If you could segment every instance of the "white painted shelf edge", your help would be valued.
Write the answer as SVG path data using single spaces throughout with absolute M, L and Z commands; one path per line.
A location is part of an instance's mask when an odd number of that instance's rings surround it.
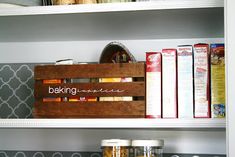
M 188 128 L 193 129 L 225 129 L 226 127 L 226 120 L 224 119 L 0 119 L 0 128 L 81 128 L 79 129 L 86 128 L 98 128 L 96 129 L 103 128 L 136 128 L 163 129 L 173 128 L 180 129 L 184 129 Z
M 152 10 L 174 9 L 184 9 L 201 8 L 205 8 L 224 7 L 224 0 L 155 0 L 157 1 L 145 2 L 137 2 L 117 3 L 113 3 L 91 4 L 69 5 L 51 6 L 36 6 L 28 7 L 6 8 L 0 8 L 0 16 L 6 16 L 27 15 L 35 15 L 62 14 L 83 13 L 88 13 L 109 12 L 116 12 L 131 11 Z

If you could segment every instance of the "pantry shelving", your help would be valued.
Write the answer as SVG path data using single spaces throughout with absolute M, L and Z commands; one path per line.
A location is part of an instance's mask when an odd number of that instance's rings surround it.
M 158 51 L 162 48 L 170 47 L 174 47 L 180 44 L 194 44 L 200 42 L 212 43 L 215 42 L 224 42 L 225 35 L 224 29 L 226 26 L 224 23 L 224 0 L 160 0 L 149 2 L 139 2 L 103 4 L 91 4 L 64 6 L 47 6 L 27 7 L 0 9 L 0 49 L 3 54 L 0 58 L 0 63 L 26 63 L 51 62 L 63 58 L 73 58 L 80 62 L 93 62 L 98 61 L 99 56 L 104 46 L 111 41 L 119 41 L 127 46 L 138 60 L 145 60 L 144 52 L 149 51 Z M 166 138 L 166 142 L 171 145 L 166 147 L 167 152 L 182 152 L 191 153 L 194 151 L 201 153 L 211 153 L 215 152 L 221 154 L 226 154 L 225 137 L 225 130 L 227 130 L 227 119 L 0 119 L 0 137 L 8 142 L 0 141 L 4 149 L 15 149 L 19 150 L 28 147 L 32 150 L 41 149 L 55 149 L 62 148 L 65 150 L 71 150 L 70 146 L 74 149 L 87 146 L 86 151 L 92 147 L 97 147 L 98 144 L 94 146 L 94 140 L 83 143 L 83 136 L 88 137 L 89 135 L 82 132 L 90 131 L 93 135 L 97 130 L 103 133 L 103 130 L 108 131 L 110 130 L 121 131 L 124 135 L 127 131 L 132 132 L 144 131 L 136 135 L 143 138 L 150 130 L 154 136 L 156 132 L 162 131 L 160 135 Z M 11 135 L 16 134 L 16 139 L 21 139 L 21 135 L 29 134 L 34 138 L 34 132 L 37 132 L 37 138 L 29 144 L 25 139 L 22 146 L 21 140 L 16 145 Z M 64 129 L 63 133 L 64 137 L 69 137 L 70 141 L 68 142 L 64 139 L 57 138 L 53 144 L 54 128 L 60 128 L 59 132 Z M 186 144 L 178 138 L 178 136 L 187 141 L 187 146 L 181 149 L 177 144 Z M 47 143 L 45 144 L 41 136 L 47 130 Z M 66 133 L 69 129 L 75 132 L 70 136 Z M 210 144 L 213 142 L 216 143 L 216 147 Z M 109 131 L 110 136 L 116 134 Z M 199 143 L 194 143 L 195 138 Z M 82 144 L 76 143 L 79 140 Z M 22 131 L 18 136 L 18 131 Z M 101 140 L 97 136 L 96 139 Z M 195 135 L 199 137 L 192 137 Z
M 101 128 L 114 129 L 112 128 L 121 129 L 133 129 L 137 128 L 148 129 L 209 129 L 207 130 L 214 129 L 225 129 L 226 125 L 225 119 L 68 119 L 14 119 L 0 119 L 0 127 L 3 128 L 77 128 L 82 129 L 87 128 L 94 129 Z
M 172 1 L 166 0 L 157 0 L 159 1 L 145 2 L 139 2 L 117 3 L 108 3 L 94 4 L 72 5 L 68 6 L 64 5 L 58 6 L 49 6 L 23 7 L 0 9 L 0 16 L 12 16 L 33 15 L 40 15 L 61 14 L 69 14 L 88 13 L 109 12 L 116 12 L 137 11 L 156 10 L 177 9 L 182 9 L 201 8 L 205 8 L 224 7 L 224 2 L 221 0 L 196 0 L 198 1 L 192 0 L 176 0 Z
M 61 58 L 65 56 L 64 49 L 69 51 L 65 54 L 73 59 L 74 53 L 70 54 L 73 49 L 93 51 L 85 55 L 81 53 L 75 55 L 85 60 L 80 61 L 98 61 L 95 59 L 87 57 L 88 55 L 97 56 L 95 49 L 99 48 L 111 40 L 118 40 L 125 43 L 131 50 L 133 47 L 133 54 L 140 60 L 144 60 L 144 56 L 137 52 L 139 48 L 144 52 L 154 45 L 160 45 L 164 48 L 164 43 L 169 43 L 169 47 L 179 44 L 195 44 L 192 42 L 223 42 L 224 34 L 224 25 L 222 21 L 224 20 L 224 2 L 220 0 L 176 0 L 172 1 L 162 0 L 150 2 L 141 2 L 119 3 L 93 4 L 62 6 L 43 6 L 0 9 L 0 46 L 6 54 L 0 58 L 0 63 L 46 62 L 56 60 L 55 54 Z M 109 119 L 107 120 L 96 120 L 94 121 L 100 124 L 96 127 L 127 128 L 152 128 L 225 128 L 225 120 L 208 119 L 204 120 L 187 120 L 173 119 L 148 120 L 117 120 Z M 0 124 L 1 127 L 34 127 L 38 128 L 53 127 L 62 127 L 69 128 L 75 126 L 78 128 L 92 128 L 94 120 L 50 120 L 51 121 L 36 119 L 13 119 L 5 120 L 1 119 Z M 147 45 L 146 49 L 142 49 L 145 46 L 136 46 L 136 43 Z M 22 53 L 17 57 L 12 57 L 17 53 Z M 219 20 L 214 20 L 212 16 L 217 18 Z M 28 56 L 28 60 L 23 56 Z M 108 125 L 112 122 L 113 126 Z

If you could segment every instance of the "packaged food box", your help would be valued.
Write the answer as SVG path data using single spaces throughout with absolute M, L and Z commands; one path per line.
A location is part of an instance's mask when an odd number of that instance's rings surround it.
M 194 92 L 195 96 L 194 107 L 194 117 L 197 118 L 210 118 L 210 95 L 209 82 L 210 78 L 209 74 L 209 45 L 207 44 L 195 44 L 194 47 Z
M 161 115 L 162 105 L 162 93 L 161 95 L 162 88 L 162 84 L 161 86 L 162 81 L 162 77 L 161 72 L 162 74 L 161 67 L 161 53 L 159 52 L 147 52 L 146 55 L 146 118 L 161 118 L 162 114 Z
M 211 59 L 211 117 L 214 118 L 224 118 L 225 116 L 225 100 L 226 102 L 225 93 L 225 68 L 224 49 L 224 44 L 212 44 L 210 45 Z
M 163 118 L 175 118 L 179 117 L 177 115 L 177 50 L 175 49 L 163 49 L 162 52 L 162 83 L 163 81 L 162 88 L 163 103 L 162 107 L 163 113 Z
M 133 97 L 101 97 L 100 96 L 99 101 L 132 101 L 133 99 Z M 99 81 L 102 82 L 132 82 L 132 78 L 100 78 Z
M 178 117 L 181 118 L 193 118 L 193 106 L 194 102 L 193 87 L 193 49 L 192 45 L 179 45 L 177 49 L 177 59 L 178 81 Z

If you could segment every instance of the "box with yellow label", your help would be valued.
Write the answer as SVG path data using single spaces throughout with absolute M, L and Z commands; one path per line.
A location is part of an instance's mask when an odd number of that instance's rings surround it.
M 225 101 L 226 103 L 225 94 L 225 71 L 224 48 L 224 44 L 211 44 L 211 87 L 211 114 L 212 118 L 224 118 L 225 116 Z

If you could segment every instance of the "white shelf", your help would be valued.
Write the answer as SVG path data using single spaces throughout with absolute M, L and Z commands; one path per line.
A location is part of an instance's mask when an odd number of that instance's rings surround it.
M 134 128 L 157 129 L 174 129 L 172 128 L 179 129 L 225 129 L 226 125 L 226 123 L 225 119 L 0 119 L 0 128 L 77 128 L 81 129 L 88 128 L 96 129 L 105 128 L 127 128 L 129 129 Z
M 89 4 L 65 6 L 49 6 L 27 7 L 18 8 L 0 9 L 0 35 L 0 42 L 21 42 L 54 41 L 73 41 L 124 40 L 156 39 L 201 38 L 224 38 L 224 24 L 220 21 L 224 21 L 223 0 L 158 0 L 160 1 L 148 2 L 111 3 L 101 4 Z
M 87 13 L 108 12 L 114 12 L 131 11 L 152 10 L 172 9 L 203 8 L 223 7 L 224 5 L 224 1 L 222 0 L 169 0 L 155 0 L 157 1 L 149 2 L 140 2 L 118 3 L 113 3 L 93 4 L 73 5 L 65 6 L 67 5 L 55 6 L 39 6 L 35 7 L 5 8 L 0 9 L 0 16 L 28 15 L 32 15 L 57 14 L 61 14 L 82 13 Z

